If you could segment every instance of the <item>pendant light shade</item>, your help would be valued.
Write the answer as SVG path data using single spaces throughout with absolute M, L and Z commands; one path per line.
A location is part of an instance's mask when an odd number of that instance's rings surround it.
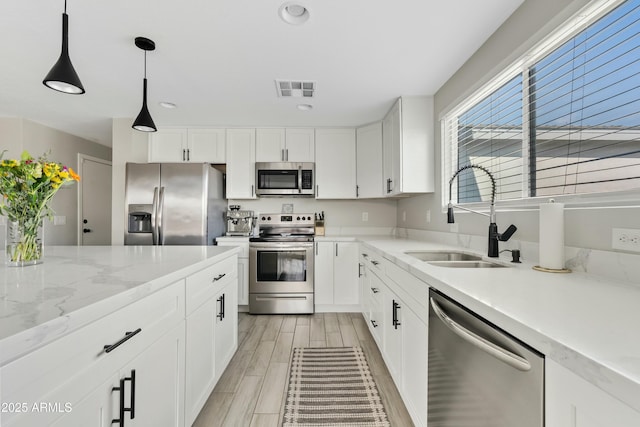
M 155 132 L 157 129 L 148 109 L 147 104 L 147 89 L 146 66 L 146 52 L 149 51 L 155 50 L 155 44 L 152 40 L 142 37 L 136 37 L 135 42 L 136 46 L 145 51 L 144 68 L 143 91 L 143 104 L 140 112 L 133 123 L 132 128 L 144 132 Z
M 73 94 L 84 94 L 85 90 L 70 60 L 68 46 L 68 16 L 66 12 L 66 0 L 65 3 L 65 10 L 62 16 L 62 47 L 60 57 L 43 80 L 43 84 L 50 88 L 64 93 Z

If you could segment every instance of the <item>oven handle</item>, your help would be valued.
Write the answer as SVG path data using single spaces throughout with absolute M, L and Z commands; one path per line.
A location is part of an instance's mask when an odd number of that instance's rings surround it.
M 259 250 L 280 251 L 305 251 L 313 249 L 313 244 L 306 246 L 298 246 L 300 245 L 292 246 L 274 246 L 271 244 L 267 244 L 265 245 L 259 245 L 261 246 L 253 245 L 250 246 L 251 249 Z
M 431 307 L 438 318 L 452 331 L 457 335 L 464 340 L 514 368 L 523 371 L 529 371 L 531 367 L 530 363 L 524 358 L 491 342 L 458 324 L 446 314 L 434 299 L 430 298 Z
M 289 300 L 307 300 L 307 297 L 303 296 L 276 296 L 272 297 L 256 297 L 256 301 L 263 301 L 282 300 L 284 299 Z

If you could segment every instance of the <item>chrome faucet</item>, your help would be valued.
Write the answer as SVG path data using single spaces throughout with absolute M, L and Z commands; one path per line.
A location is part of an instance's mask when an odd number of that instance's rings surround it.
M 455 172 L 449 182 L 449 200 L 447 212 L 447 223 L 454 223 L 454 213 L 453 208 L 456 207 L 460 209 L 489 217 L 490 221 L 488 233 L 488 257 L 499 257 L 498 241 L 507 241 L 514 234 L 517 229 L 515 225 L 511 224 L 503 233 L 498 233 L 496 221 L 495 203 L 496 185 L 495 179 L 488 169 L 478 165 L 471 164 L 462 167 Z M 452 204 L 452 185 L 455 178 L 463 171 L 472 168 L 480 170 L 487 174 L 491 180 L 492 188 L 492 193 L 490 207 L 490 213 L 488 214 Z

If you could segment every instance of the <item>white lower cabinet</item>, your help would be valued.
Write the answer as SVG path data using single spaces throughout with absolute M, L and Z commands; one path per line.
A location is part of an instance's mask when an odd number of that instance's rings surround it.
M 216 238 L 218 246 L 235 246 L 240 247 L 241 251 L 238 255 L 238 268 L 237 272 L 238 276 L 238 292 L 237 301 L 239 305 L 249 305 L 249 299 L 249 237 L 242 237 L 233 236 L 229 237 Z
M 428 312 L 426 307 L 420 300 L 428 290 L 428 285 L 414 277 L 403 276 L 394 266 L 377 254 L 361 251 L 360 261 L 362 273 L 361 284 L 363 293 L 369 296 L 363 306 L 363 314 L 371 332 L 382 354 L 387 367 L 415 425 L 423 427 L 427 425 L 427 395 L 428 381 L 427 377 L 428 343 Z
M 0 424 L 4 427 L 85 427 L 89 426 L 164 427 L 190 426 L 200 410 L 197 397 L 203 404 L 237 349 L 237 258 L 232 256 L 151 294 L 15 360 L 0 368 L 0 402 L 15 405 L 0 413 Z
M 314 284 L 315 288 L 314 297 L 316 306 L 319 311 L 349 311 L 360 305 L 360 296 L 358 260 L 358 242 L 350 242 L 320 241 L 315 243 L 314 272 Z M 317 307 L 322 305 L 331 307 Z
M 545 427 L 635 427 L 640 426 L 640 413 L 557 363 L 547 358 L 545 362 Z
M 201 271 L 187 278 L 187 290 L 186 345 L 185 426 L 192 425 L 237 348 L 237 264 L 235 256 Z

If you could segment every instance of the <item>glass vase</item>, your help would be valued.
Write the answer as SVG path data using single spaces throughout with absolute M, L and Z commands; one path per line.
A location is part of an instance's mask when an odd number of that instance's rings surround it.
M 43 239 L 42 218 L 38 220 L 34 219 L 30 219 L 23 221 L 7 221 L 6 250 L 6 262 L 8 266 L 26 266 L 38 264 L 42 262 L 43 252 Z

